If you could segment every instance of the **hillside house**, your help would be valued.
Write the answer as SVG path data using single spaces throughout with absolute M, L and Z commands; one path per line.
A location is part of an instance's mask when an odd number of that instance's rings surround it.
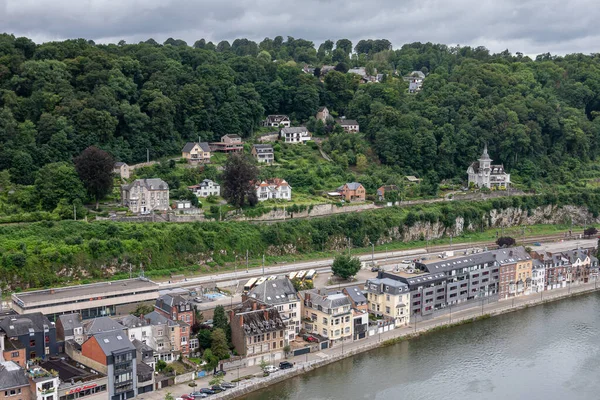
M 385 201 L 386 199 L 386 193 L 393 192 L 398 192 L 399 190 L 398 186 L 394 185 L 386 185 L 379 187 L 377 190 L 377 197 L 378 201 Z
M 210 143 L 209 147 L 212 152 L 221 152 L 225 153 L 240 152 L 243 150 L 243 145 L 242 138 L 238 135 L 232 134 L 228 134 L 221 137 L 221 142 L 214 142 Z
M 182 158 L 184 158 L 190 163 L 209 163 L 211 156 L 211 149 L 209 143 L 205 142 L 189 142 L 182 148 Z
M 217 183 L 209 179 L 205 179 L 197 185 L 189 186 L 188 185 L 188 189 L 192 191 L 197 197 L 220 196 L 220 185 Z
M 491 165 L 492 160 L 488 154 L 487 145 L 485 145 L 483 152 L 478 161 L 471 164 L 467 170 L 469 187 L 473 184 L 477 188 L 485 187 L 489 189 L 507 189 L 510 184 L 510 174 L 505 172 L 503 165 Z
M 129 179 L 130 175 L 130 171 L 129 167 L 126 163 L 122 162 L 116 162 L 114 165 L 113 169 L 113 173 L 117 176 L 124 180 Z
M 305 143 L 311 139 L 311 135 L 306 127 L 291 127 L 289 128 L 284 128 L 280 130 L 280 138 L 286 143 Z
M 320 107 L 316 115 L 316 119 L 322 121 L 325 125 L 327 122 L 327 120 L 332 118 L 327 107 Z
M 346 133 L 358 133 L 359 131 L 359 125 L 357 121 L 356 120 L 346 119 L 340 119 L 336 121 L 342 128 L 343 128 Z
M 291 199 L 292 188 L 284 179 L 276 178 L 271 179 L 267 179 L 260 182 L 255 182 L 255 188 L 257 197 L 259 201 L 264 201 L 272 199 L 278 199 L 290 201 Z
M 121 197 L 122 205 L 128 207 L 131 212 L 144 214 L 155 210 L 164 211 L 169 209 L 169 185 L 161 179 L 156 178 L 150 179 L 138 179 L 129 184 L 121 186 Z
M 351 182 L 337 188 L 337 191 L 345 201 L 350 202 L 358 202 L 365 201 L 366 195 L 366 191 L 362 184 L 355 182 Z
M 251 151 L 252 156 L 256 159 L 258 163 L 262 163 L 271 164 L 274 162 L 274 151 L 272 145 L 268 144 L 254 144 Z
M 286 127 L 290 127 L 291 123 L 289 117 L 285 115 L 269 115 L 263 122 L 263 126 L 268 127 L 279 127 L 281 126 Z

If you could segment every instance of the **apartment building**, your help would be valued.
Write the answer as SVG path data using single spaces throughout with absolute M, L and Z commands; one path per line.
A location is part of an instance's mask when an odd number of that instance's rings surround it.
M 47 317 L 40 313 L 29 313 L 31 314 L 15 315 L 8 316 L 0 321 L 0 328 L 6 335 L 5 343 L 9 340 L 15 340 L 19 342 L 22 347 L 25 354 L 25 360 L 28 361 L 38 358 L 44 359 L 58 354 L 58 349 L 56 337 L 56 329 L 53 323 L 50 322 Z
M 514 248 L 500 249 L 491 251 L 499 267 L 500 276 L 499 289 L 499 298 L 504 299 L 511 296 L 516 296 L 531 293 L 533 266 L 533 260 L 523 247 L 519 246 Z
M 353 338 L 352 330 L 353 326 L 352 315 L 352 305 L 348 296 L 340 292 L 335 292 L 329 293 L 321 289 L 314 289 L 305 291 L 299 293 L 303 303 L 302 316 L 305 321 L 304 326 L 305 330 L 310 333 L 315 333 L 329 339 L 329 346 L 333 346 L 336 343 Z
M 393 321 L 396 327 L 407 325 L 410 320 L 410 290 L 408 285 L 400 281 L 387 278 L 376 278 L 367 280 L 365 287 L 367 293 L 368 309 L 372 314 L 383 316 L 386 320 Z

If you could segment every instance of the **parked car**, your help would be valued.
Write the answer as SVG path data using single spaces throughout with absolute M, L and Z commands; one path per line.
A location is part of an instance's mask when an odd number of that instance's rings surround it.
M 186 397 L 182 396 L 185 400 L 194 400 L 208 397 L 208 394 L 199 392 L 195 392 L 191 393 L 187 396 Z
M 279 363 L 279 369 L 283 370 L 286 369 L 293 368 L 293 364 L 287 361 L 284 361 Z
M 226 390 L 226 388 L 225 388 L 220 385 L 212 385 L 210 389 L 214 391 L 216 393 L 222 392 Z
M 195 297 L 194 301 L 197 303 L 201 303 L 204 301 L 199 297 Z
M 263 371 L 268 373 L 272 373 L 277 371 L 280 369 L 277 367 L 272 365 L 268 365 L 264 367 Z
M 314 343 L 318 342 L 318 338 L 317 340 L 314 336 L 310 336 L 310 334 L 305 340 L 309 342 Z
M 236 387 L 236 385 L 232 383 L 228 382 L 223 382 L 219 385 L 222 387 L 227 389 L 228 388 L 232 388 Z
M 226 371 L 222 370 L 219 370 L 217 371 L 212 375 L 217 376 L 224 376 L 226 375 Z
M 201 393 L 203 393 L 209 395 L 215 394 L 215 391 L 210 388 L 202 388 L 198 391 Z
M 376 272 L 380 271 L 380 268 L 376 266 L 374 266 L 371 268 L 371 272 Z
M 539 242 L 534 242 L 533 245 L 536 246 L 541 246 L 541 243 Z

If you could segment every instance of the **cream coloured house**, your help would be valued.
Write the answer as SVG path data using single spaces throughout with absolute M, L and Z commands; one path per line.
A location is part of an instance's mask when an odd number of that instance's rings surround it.
M 193 142 L 187 142 L 182 151 L 182 158 L 186 158 L 189 163 L 209 163 L 211 158 L 211 149 L 209 143 L 205 142 L 199 142 L 201 143 Z
M 121 195 L 122 205 L 129 207 L 130 211 L 134 213 L 148 213 L 155 210 L 164 211 L 169 209 L 169 185 L 161 179 L 157 178 L 151 179 L 138 179 L 129 184 L 121 186 Z
M 303 301 L 302 310 L 302 316 L 304 320 L 304 327 L 307 332 L 320 335 L 329 339 L 330 346 L 343 340 L 351 340 L 353 336 L 353 326 L 352 305 L 350 300 L 346 294 L 339 292 L 331 293 L 318 289 L 313 289 L 299 293 Z
M 365 287 L 368 304 L 368 309 L 370 313 L 383 316 L 385 319 L 394 321 L 395 327 L 406 325 L 410 322 L 410 291 L 408 285 L 402 282 L 387 278 L 376 278 L 367 280 Z

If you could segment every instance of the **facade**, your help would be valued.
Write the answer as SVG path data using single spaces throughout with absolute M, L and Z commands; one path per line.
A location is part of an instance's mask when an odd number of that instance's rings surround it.
M 0 331 L 0 361 L 12 361 L 21 366 L 26 366 L 25 348 L 17 338 L 10 339 L 6 338 L 6 334 L 2 331 Z
M 545 286 L 545 268 L 543 263 L 539 260 L 533 258 L 532 267 L 532 274 L 531 289 L 531 293 L 538 293 L 544 290 Z
M 149 341 L 152 334 L 152 328 L 149 322 L 145 319 L 143 315 L 139 317 L 132 315 L 126 315 L 115 319 L 124 329 L 130 341 L 134 342 L 136 340 L 145 345 Z
M 510 184 L 510 174 L 505 172 L 503 165 L 491 165 L 492 160 L 488 154 L 487 145 L 485 145 L 483 152 L 478 161 L 471 164 L 467 170 L 469 186 L 473 185 L 480 188 L 485 187 L 489 189 L 507 189 Z
M 274 151 L 272 145 L 268 144 L 254 144 L 251 151 L 253 157 L 257 160 L 258 163 L 263 163 L 272 164 L 274 161 Z
M 368 307 L 369 311 L 373 314 L 383 316 L 386 320 L 393 321 L 396 327 L 407 325 L 410 321 L 410 290 L 408 285 L 402 282 L 388 278 L 379 279 L 379 278 L 366 280 L 365 289 L 367 293 Z
M 257 197 L 259 201 L 264 201 L 274 199 L 284 200 L 291 201 L 292 188 L 285 180 L 278 178 L 272 178 L 274 179 L 269 179 L 259 182 L 255 182 L 255 188 Z
M 210 163 L 211 155 L 211 149 L 209 143 L 205 142 L 187 142 L 182 151 L 182 158 L 184 158 L 190 163 L 196 164 L 201 163 L 201 164 Z
M 11 361 L 0 361 L 0 399 L 31 400 L 36 399 L 35 394 L 31 393 L 29 380 L 26 375 L 22 367 Z
M 30 386 L 30 390 L 32 394 L 32 399 L 41 400 L 59 400 L 58 396 L 59 380 L 58 376 L 55 376 L 48 371 L 36 365 L 30 368 L 26 371 Z
M 47 371 L 57 371 L 59 382 L 57 392 L 59 400 L 75 400 L 79 399 L 92 400 L 105 400 L 107 397 L 107 389 L 108 379 L 105 375 L 72 360 L 68 358 L 58 360 L 47 360 L 40 365 Z
M 80 313 L 71 313 L 69 314 L 65 314 L 58 316 L 56 323 L 56 327 L 57 337 L 58 340 L 64 342 L 71 339 L 77 343 L 81 345 L 85 339 L 84 330 Z
M 514 247 L 516 248 L 498 249 L 491 252 L 494 256 L 499 267 L 499 274 L 500 278 L 499 285 L 499 298 L 504 299 L 511 296 L 516 296 L 531 293 L 533 260 L 523 247 Z
M 130 178 L 130 171 L 129 167 L 126 163 L 122 162 L 116 162 L 113 169 L 113 173 L 118 176 L 122 179 L 126 180 Z
M 321 121 L 325 124 L 326 124 L 328 120 L 332 118 L 327 107 L 320 107 L 316 115 L 316 119 Z
M 544 290 L 550 290 L 565 287 L 572 284 L 588 283 L 591 279 L 597 279 L 598 269 L 598 260 L 588 250 L 580 249 L 575 249 L 562 252 L 540 252 L 536 251 L 530 252 L 536 265 L 542 264 L 545 271 L 544 277 L 545 281 Z
M 368 303 L 367 299 L 360 288 L 357 286 L 343 288 L 342 291 L 350 300 L 352 307 L 352 335 L 353 340 L 359 340 L 367 337 L 368 326 L 369 322 Z
M 421 91 L 424 79 L 425 79 L 425 74 L 421 71 L 413 71 L 407 76 L 403 77 L 403 80 L 409 84 L 409 93 L 417 93 Z
M 398 192 L 399 188 L 395 185 L 386 185 L 379 187 L 377 190 L 377 195 L 378 201 L 385 201 L 386 199 L 386 193 L 393 192 Z
M 6 334 L 5 343 L 9 340 L 15 340 L 19 341 L 25 352 L 25 360 L 28 361 L 38 358 L 44 359 L 58 354 L 58 349 L 56 337 L 56 329 L 53 323 L 50 322 L 47 317 L 39 313 L 34 313 L 19 315 L 13 315 L 6 317 L 0 321 L 0 329 Z
M 355 120 L 345 119 L 341 119 L 336 121 L 344 130 L 347 133 L 358 133 L 359 131 L 359 125 L 357 121 Z
M 221 142 L 216 142 L 210 143 L 210 150 L 213 152 L 225 152 L 223 153 L 241 152 L 243 149 L 243 143 L 241 137 L 238 135 L 232 134 L 228 134 L 221 137 Z
M 455 257 L 445 258 L 441 260 L 428 260 L 415 263 L 415 267 L 407 270 L 399 270 L 395 272 L 389 272 L 379 271 L 378 279 L 389 278 L 407 284 L 410 290 L 410 308 L 411 318 L 415 315 L 428 316 L 433 314 L 435 310 L 472 300 L 496 296 L 498 293 L 499 267 L 494 256 L 491 252 L 485 252 Z
M 279 277 L 273 280 L 268 280 L 261 284 L 254 287 L 248 294 L 243 297 L 243 301 L 256 302 L 267 306 L 276 308 L 287 329 L 284 339 L 285 345 L 294 340 L 301 330 L 301 302 L 298 296 L 297 292 L 292 283 L 287 277 Z
M 191 302 L 178 295 L 166 294 L 161 296 L 157 299 L 154 307 L 155 311 L 174 321 L 183 321 L 190 325 L 195 324 L 195 313 L 194 308 Z
M 169 209 L 169 185 L 161 179 L 156 178 L 150 179 L 138 179 L 129 184 L 121 186 L 121 201 L 123 206 L 127 206 L 132 213 L 149 213 L 156 210 L 161 211 L 165 211 Z
M 217 183 L 209 179 L 205 179 L 197 185 L 189 186 L 188 185 L 188 189 L 192 191 L 197 197 L 220 196 L 220 185 Z
M 355 182 L 350 182 L 336 189 L 338 193 L 340 193 L 343 199 L 348 202 L 354 202 L 354 201 L 358 202 L 365 201 L 366 195 L 366 191 L 362 184 Z
M 306 127 L 290 127 L 286 128 L 282 128 L 280 131 L 280 138 L 286 143 L 305 143 L 311 139 L 311 135 L 308 131 Z
M 277 127 L 281 126 L 286 127 L 290 127 L 291 123 L 289 117 L 285 115 L 269 115 L 263 122 L 263 126 L 268 127 Z
M 154 357 L 156 363 L 160 360 L 170 363 L 177 360 L 181 354 L 181 335 L 179 323 L 174 321 L 155 311 L 143 316 L 152 328 L 152 334 L 148 339 L 146 344 L 154 350 Z
M 260 304 L 256 301 L 246 301 L 233 308 L 230 312 L 230 320 L 232 341 L 238 354 L 246 357 L 247 366 L 259 365 L 262 360 L 270 363 L 274 363 L 284 357 L 285 336 L 288 329 L 276 308 Z
M 71 357 L 93 369 L 107 375 L 108 400 L 120 400 L 134 398 L 137 396 L 137 369 L 136 350 L 123 331 L 111 331 L 109 332 L 102 332 L 90 337 L 81 347 L 81 353 Z
M 91 284 L 49 289 L 12 294 L 12 307 L 17 313 L 22 314 L 39 312 L 44 314 L 51 320 L 55 321 L 58 315 L 76 312 L 80 313 L 83 320 L 106 315 L 115 315 L 120 308 L 146 301 L 154 301 L 158 296 L 158 284 L 145 278 L 137 278 L 115 281 L 102 282 Z
M 352 305 L 350 299 L 344 294 L 340 292 L 327 293 L 325 290 L 313 289 L 305 291 L 299 293 L 303 301 L 302 316 L 304 320 L 304 327 L 307 332 L 311 333 L 315 333 L 329 339 L 330 346 L 343 340 L 351 339 L 353 335 L 352 330 L 353 326 L 352 309 Z

